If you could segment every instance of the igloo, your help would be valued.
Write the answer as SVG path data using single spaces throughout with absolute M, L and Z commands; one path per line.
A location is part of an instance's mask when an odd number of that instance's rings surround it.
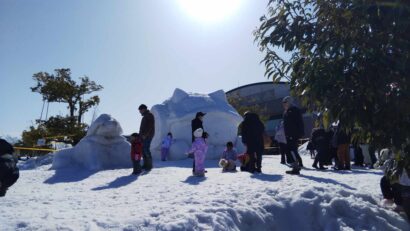
M 189 93 L 177 88 L 174 92 L 171 98 L 165 101 L 161 104 L 154 105 L 151 110 L 155 118 L 155 135 L 151 144 L 151 149 L 154 159 L 159 159 L 162 139 L 170 132 L 173 134 L 174 142 L 170 149 L 169 160 L 178 160 L 187 158 L 185 154 L 191 145 L 191 122 L 194 118 L 197 112 L 201 111 L 206 113 L 203 119 L 204 130 L 209 133 L 207 159 L 218 159 L 222 153 L 228 141 L 232 141 L 239 151 L 243 151 L 243 146 L 240 140 L 237 136 L 238 127 L 243 119 L 233 107 L 228 102 L 225 95 L 225 91 L 221 90 L 208 94 Z
M 130 143 L 126 141 L 125 137 L 121 136 L 123 131 L 120 124 L 114 118 L 107 114 L 101 114 L 91 125 L 86 135 L 75 147 L 61 150 L 55 154 L 52 165 L 52 169 L 56 169 L 68 167 L 79 166 L 89 170 L 93 170 L 95 171 L 105 169 L 127 168 L 131 167 L 130 152 Z

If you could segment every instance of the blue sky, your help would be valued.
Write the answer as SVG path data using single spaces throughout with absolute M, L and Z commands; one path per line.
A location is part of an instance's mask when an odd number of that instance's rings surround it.
M 120 122 L 126 135 L 139 130 L 140 118 L 137 108 L 142 102 L 150 107 L 169 98 L 177 87 L 189 92 L 208 93 L 221 89 L 227 91 L 241 85 L 268 80 L 264 75 L 264 66 L 260 62 L 263 56 L 256 46 L 252 32 L 259 24 L 259 19 L 266 11 L 267 0 L 236 0 L 240 3 L 233 12 L 220 20 L 208 21 L 196 17 L 194 12 L 182 7 L 181 0 L 124 0 L 120 1 L 94 0 L 58 0 L 0 0 L 0 84 L 1 112 L 0 135 L 20 136 L 22 131 L 34 124 L 35 119 L 39 119 L 42 106 L 41 94 L 31 92 L 30 87 L 34 86 L 33 74 L 41 71 L 53 73 L 55 68 L 71 68 L 73 80 L 85 75 L 105 88 L 98 93 L 101 101 L 96 112 L 110 114 Z M 66 115 L 68 111 L 65 104 L 51 103 L 48 115 Z M 84 122 L 90 123 L 93 109 L 86 114 Z

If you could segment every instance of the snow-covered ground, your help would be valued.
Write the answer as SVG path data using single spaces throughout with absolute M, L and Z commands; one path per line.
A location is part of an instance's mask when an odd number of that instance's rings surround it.
M 380 207 L 381 193 L 379 187 L 379 181 L 382 174 L 380 170 L 371 170 L 355 168 L 351 171 L 336 172 L 332 170 L 317 171 L 311 168 L 312 161 L 308 155 L 303 155 L 303 160 L 306 167 L 299 176 L 283 174 L 288 167 L 279 163 L 280 156 L 263 156 L 263 174 L 250 174 L 245 172 L 229 173 L 221 173 L 216 160 L 206 162 L 208 172 L 204 179 L 191 176 L 191 159 L 165 162 L 154 162 L 155 167 L 149 174 L 138 176 L 130 175 L 132 169 L 122 169 L 93 172 L 77 169 L 68 169 L 50 170 L 50 161 L 38 161 L 21 171 L 20 179 L 8 192 L 5 198 L 0 198 L 0 230 L 230 230 L 395 230 L 410 230 L 410 226 L 405 217 L 394 212 Z

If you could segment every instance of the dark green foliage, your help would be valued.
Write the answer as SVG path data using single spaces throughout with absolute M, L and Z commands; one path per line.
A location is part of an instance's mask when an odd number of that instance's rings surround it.
M 266 75 L 276 81 L 286 78 L 290 81 L 292 91 L 302 98 L 304 105 L 313 110 L 323 111 L 330 121 L 340 120 L 342 127 L 347 131 L 357 130 L 355 138 L 372 143 L 378 147 L 393 147 L 403 151 L 403 146 L 407 145 L 410 135 L 410 1 L 406 0 L 298 0 L 270 0 L 268 6 L 268 15 L 261 17 L 261 24 L 254 34 L 260 48 L 266 55 L 263 61 L 266 66 Z M 287 60 L 279 55 L 278 47 L 291 55 Z
M 43 96 L 43 99 L 49 102 L 60 102 L 68 104 L 69 114 L 70 117 L 74 117 L 78 109 L 77 122 L 81 124 L 81 119 L 84 113 L 90 109 L 90 108 L 99 103 L 99 96 L 93 96 L 88 99 L 84 99 L 84 96 L 93 92 L 101 90 L 103 87 L 90 80 L 87 76 L 80 78 L 80 85 L 71 79 L 71 74 L 70 69 L 55 69 L 55 75 L 52 75 L 46 72 L 40 72 L 33 75 L 33 79 L 37 82 L 36 86 L 31 88 L 32 91 L 39 93 Z
M 92 107 L 98 104 L 100 100 L 97 95 L 91 97 L 87 99 L 84 98 L 85 95 L 101 90 L 103 87 L 90 80 L 88 77 L 81 77 L 79 84 L 72 80 L 70 69 L 55 69 L 55 75 L 44 72 L 40 72 L 33 75 L 33 78 L 36 82 L 38 84 L 30 89 L 34 92 L 40 93 L 45 101 L 51 102 L 68 103 L 69 115 L 65 116 L 54 116 L 45 121 L 36 121 L 37 127 L 31 126 L 29 131 L 23 131 L 22 138 L 24 145 L 31 147 L 36 145 L 39 138 L 46 138 L 46 141 L 64 139 L 64 141 L 74 144 L 78 143 L 82 137 L 86 134 L 87 124 L 81 123 L 83 115 Z

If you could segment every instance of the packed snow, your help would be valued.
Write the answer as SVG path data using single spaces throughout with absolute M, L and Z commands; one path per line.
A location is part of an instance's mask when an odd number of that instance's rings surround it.
M 86 169 L 95 171 L 105 169 L 113 169 L 118 168 L 131 167 L 130 156 L 130 143 L 126 141 L 125 137 L 122 136 L 123 131 L 120 123 L 111 116 L 107 114 L 102 114 L 93 122 L 87 132 L 87 135 L 74 147 L 61 150 L 56 153 L 52 164 L 52 168 L 56 169 L 79 166 Z
M 81 168 L 69 168 L 52 170 L 47 162 L 33 169 L 23 170 L 17 183 L 11 187 L 5 197 L 1 198 L 0 215 L 1 230 L 259 230 L 410 230 L 410 226 L 404 215 L 384 208 L 379 205 L 382 196 L 379 187 L 379 181 L 382 175 L 381 171 L 354 167 L 351 171 L 316 170 L 309 168 L 302 169 L 300 176 L 283 174 L 289 167 L 280 164 L 280 156 L 263 156 L 263 174 L 251 174 L 246 172 L 222 173 L 216 160 L 206 160 L 206 167 L 208 172 L 204 178 L 191 176 L 192 160 L 188 159 L 178 161 L 154 162 L 154 168 L 147 174 L 138 176 L 130 175 L 132 168 L 98 171 L 92 171 Z M 302 155 L 305 166 L 311 166 L 312 162 L 309 155 Z M 20 168 L 29 163 L 20 162 Z
M 173 134 L 174 142 L 170 149 L 169 160 L 180 160 L 186 158 L 185 152 L 189 149 L 192 142 L 191 125 L 191 121 L 194 119 L 197 112 L 202 112 L 206 113 L 203 119 L 204 130 L 209 134 L 208 142 L 208 152 L 207 159 L 217 159 L 228 141 L 233 142 L 237 149 L 241 152 L 244 148 L 237 136 L 238 126 L 243 119 L 233 107 L 227 101 L 225 92 L 221 90 L 208 94 L 188 93 L 180 89 L 176 88 L 172 96 L 161 104 L 154 105 L 151 110 L 155 118 L 155 135 L 152 141 L 151 148 L 154 158 L 159 159 L 161 148 L 161 140 L 170 132 Z

